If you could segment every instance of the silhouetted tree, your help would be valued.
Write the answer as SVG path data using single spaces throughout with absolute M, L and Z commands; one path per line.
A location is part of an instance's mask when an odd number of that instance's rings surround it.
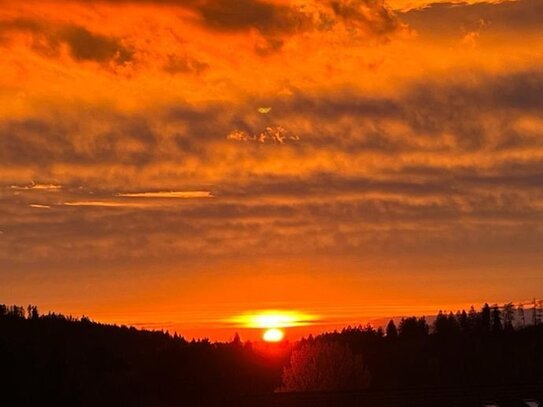
M 456 319 L 459 327 L 461 331 L 465 333 L 469 331 L 470 329 L 470 325 L 468 319 L 468 315 L 465 310 L 460 311 L 462 312 L 457 313 Z
M 455 316 L 451 311 L 447 316 L 441 310 L 437 316 L 433 324 L 434 332 L 439 335 L 443 335 L 450 336 L 459 330 L 459 326 Z
M 390 339 L 394 339 L 397 338 L 398 334 L 398 332 L 395 324 L 393 320 L 390 320 L 386 328 L 386 337 Z
M 447 318 L 440 309 L 433 324 L 434 332 L 438 334 L 442 334 L 446 332 L 447 322 Z
M 468 323 L 469 329 L 470 331 L 474 331 L 479 327 L 480 323 L 480 314 L 478 313 L 477 312 L 473 306 L 471 306 L 468 315 Z
M 242 342 L 240 336 L 238 332 L 236 332 L 232 340 L 231 344 L 235 346 L 242 346 Z
M 383 328 L 380 325 L 375 331 L 376 336 L 381 337 L 379 338 L 383 338 L 385 335 Z
M 34 319 L 34 320 L 39 318 L 39 313 L 38 308 L 37 306 L 29 305 L 28 304 L 27 311 L 27 318 L 30 319 Z
M 11 305 L 13 306 L 9 306 L 7 310 L 7 315 L 16 318 L 24 318 L 25 316 L 25 312 L 23 307 L 21 306 Z
M 428 335 L 429 331 L 429 327 L 424 317 L 419 318 L 413 317 L 407 317 L 409 318 L 404 318 L 400 321 L 399 330 L 399 338 L 416 338 Z
M 481 311 L 481 316 L 480 320 L 481 324 L 481 328 L 483 332 L 489 332 L 491 328 L 491 311 L 489 305 L 485 303 Z
M 542 322 L 543 308 L 543 300 L 538 301 L 534 299 L 534 304 L 533 311 L 534 317 L 533 315 L 534 325 L 538 325 Z
M 515 311 L 514 304 L 511 302 L 503 305 L 503 325 L 504 329 L 510 330 L 513 328 L 513 324 L 515 315 Z
M 492 308 L 492 314 L 491 312 L 492 322 L 492 331 L 494 332 L 498 332 L 502 330 L 503 329 L 501 317 L 501 312 L 499 306 L 495 304 Z
M 525 306 L 521 303 L 520 302 L 517 308 L 517 313 L 519 317 L 519 322 L 521 327 L 525 327 L 526 323 L 526 320 L 524 307 Z

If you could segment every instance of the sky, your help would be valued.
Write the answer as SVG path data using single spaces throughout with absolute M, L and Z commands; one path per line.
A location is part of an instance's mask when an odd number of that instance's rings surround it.
M 313 322 L 297 334 L 397 315 L 432 313 L 491 302 L 523 301 L 541 296 L 543 255 L 543 6 L 541 0 L 456 3 L 419 0 L 47 0 L 0 0 L 0 303 L 36 304 L 43 309 L 110 322 L 175 331 L 188 337 L 230 338 L 240 327 L 230 322 L 236 315 L 265 309 L 294 310 L 315 316 Z

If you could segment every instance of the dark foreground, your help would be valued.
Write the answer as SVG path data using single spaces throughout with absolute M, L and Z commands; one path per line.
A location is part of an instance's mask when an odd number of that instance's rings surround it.
M 430 327 L 423 318 L 406 318 L 396 327 L 390 323 L 386 332 L 371 327 L 351 328 L 306 339 L 283 347 L 280 352 L 267 352 L 258 346 L 235 339 L 228 343 L 212 343 L 208 341 L 187 341 L 181 337 L 163 332 L 142 331 L 127 327 L 98 324 L 85 318 L 78 319 L 52 314 L 41 316 L 35 308 L 8 307 L 0 305 L 0 406 L 140 406 L 163 407 L 183 406 L 206 407 L 378 407 L 382 406 L 415 407 L 423 406 L 464 407 L 541 407 L 543 376 L 543 325 L 535 312 L 533 324 L 519 323 L 508 314 L 486 306 L 479 312 L 440 315 Z
M 470 386 L 446 388 L 417 388 L 378 390 L 371 390 L 355 392 L 326 392 L 304 393 L 277 393 L 272 395 L 250 396 L 228 401 L 226 407 L 536 407 L 543 406 L 543 385 L 504 385 L 499 387 L 483 386 Z

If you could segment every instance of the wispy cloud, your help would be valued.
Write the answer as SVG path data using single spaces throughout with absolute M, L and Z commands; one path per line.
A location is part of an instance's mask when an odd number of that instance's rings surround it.
M 209 191 L 163 191 L 159 192 L 118 193 L 113 198 L 94 200 L 77 200 L 64 202 L 63 206 L 86 207 L 99 207 L 122 208 L 157 208 L 175 205 L 174 201 L 181 200 L 194 200 L 212 198 L 215 196 Z
M 9 189 L 19 191 L 28 191 L 33 190 L 38 191 L 57 192 L 61 191 L 62 187 L 61 185 L 49 184 L 39 184 L 31 183 L 33 184 L 25 185 L 13 185 L 9 186 Z
M 144 208 L 154 206 L 153 204 L 144 203 L 128 202 L 103 201 L 72 201 L 70 202 L 64 202 L 63 204 L 64 206 L 83 207 L 100 207 L 123 208 Z
M 50 205 L 38 204 L 30 204 L 29 207 L 39 209 L 50 209 L 51 207 Z
M 127 193 L 119 193 L 115 196 L 121 197 L 134 198 L 171 198 L 186 199 L 207 198 L 211 198 L 215 196 L 209 191 L 160 191 L 158 192 L 149 192 Z

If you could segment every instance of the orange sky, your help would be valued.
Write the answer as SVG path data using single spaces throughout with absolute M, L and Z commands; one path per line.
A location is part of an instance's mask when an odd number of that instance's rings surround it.
M 423 1 L 337 0 L 218 0 L 30 1 L 0 0 L 0 303 L 35 303 L 43 309 L 88 316 L 103 321 L 176 330 L 185 335 L 227 339 L 241 328 L 223 324 L 224 319 L 253 309 L 292 309 L 320 316 L 313 330 L 408 313 L 425 313 L 483 303 L 517 301 L 541 296 L 543 257 L 543 70 L 543 5 L 540 0 L 430 4 Z

